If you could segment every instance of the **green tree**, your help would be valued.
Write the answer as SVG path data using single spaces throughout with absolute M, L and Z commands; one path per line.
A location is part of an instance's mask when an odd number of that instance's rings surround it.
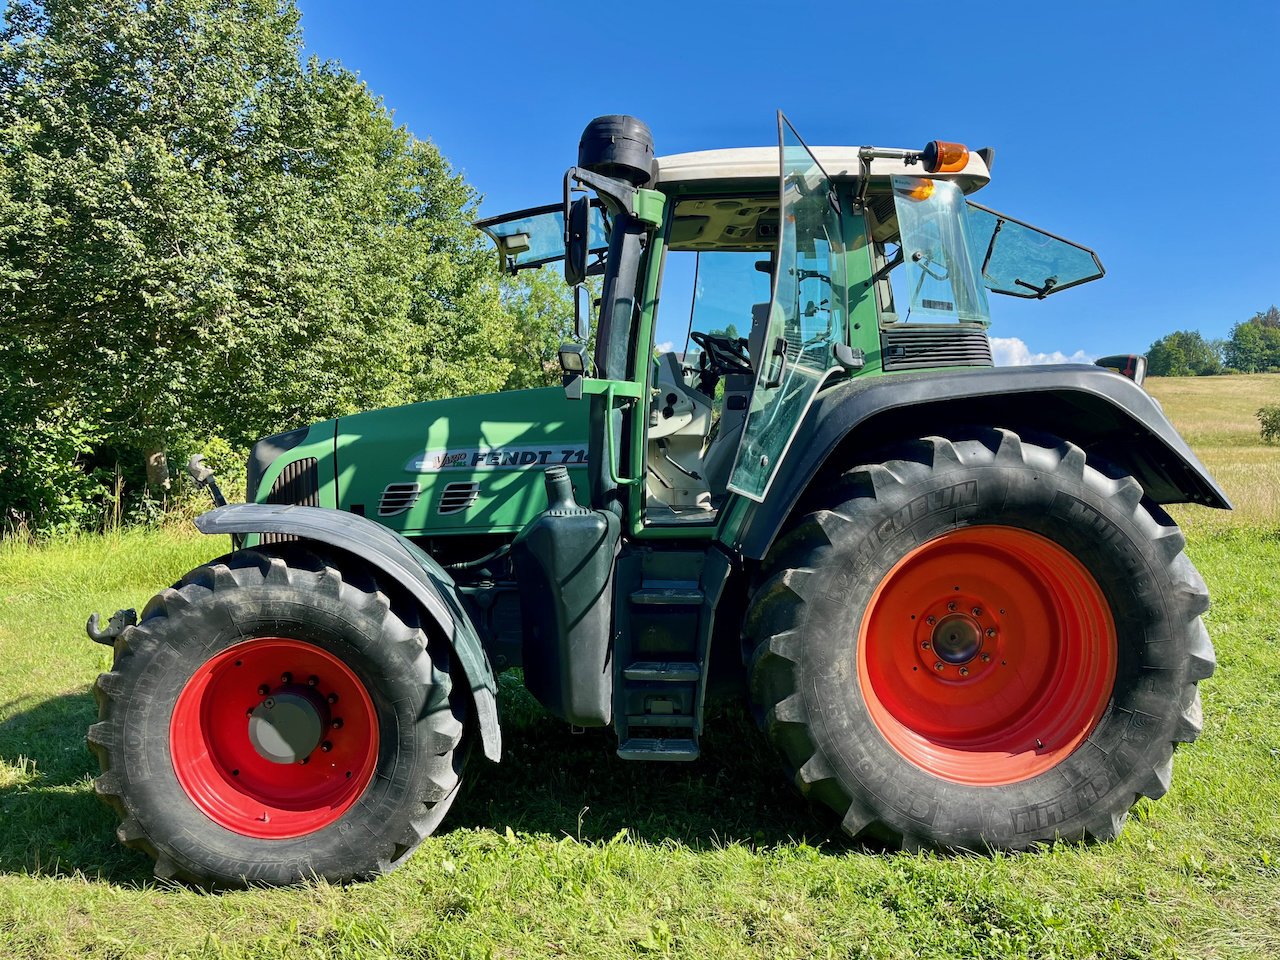
M 1147 351 L 1148 371 L 1152 376 L 1187 376 L 1214 375 L 1222 372 L 1222 360 L 1220 348 L 1216 341 L 1206 341 L 1198 331 L 1177 331 L 1155 341 Z
M 355 76 L 334 62 L 300 62 L 299 14 L 290 0 L 8 0 L 0 35 L 0 343 L 0 384 L 6 391 L 0 441 L 23 433 L 68 438 L 58 453 L 35 451 L 0 474 L 0 504 L 40 524 L 71 520 L 78 514 L 37 489 L 33 476 L 50 457 L 86 478 L 119 462 L 136 482 L 145 453 L 169 449 L 181 454 L 216 435 L 240 446 L 265 433 L 361 408 L 500 388 L 510 370 L 511 316 L 503 310 L 489 254 L 469 227 L 476 197 L 433 146 L 408 134 Z
M 1259 312 L 1249 319 L 1234 326 L 1225 348 L 1226 362 L 1231 368 L 1243 372 L 1263 372 L 1280 370 L 1280 309 L 1273 305 L 1267 311 Z

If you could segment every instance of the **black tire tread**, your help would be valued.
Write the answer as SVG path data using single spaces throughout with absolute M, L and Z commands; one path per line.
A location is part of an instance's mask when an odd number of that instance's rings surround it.
M 1209 605 L 1208 588 L 1184 552 L 1186 538 L 1161 507 L 1145 499 L 1141 485 L 1128 475 L 1111 476 L 1105 465 L 1091 466 L 1082 448 L 1061 440 L 1048 447 L 1030 443 L 1009 429 L 983 430 L 983 445 L 968 444 L 963 452 L 950 437 L 930 436 L 892 446 L 890 460 L 856 466 L 837 479 L 824 503 L 790 521 L 765 559 L 745 617 L 743 631 L 752 702 L 757 719 L 802 793 L 826 803 L 840 818 L 843 831 L 854 838 L 873 837 L 908 850 L 919 848 L 927 839 L 891 827 L 839 785 L 810 732 L 811 721 L 797 687 L 798 633 L 791 627 L 805 622 L 806 587 L 815 561 L 857 523 L 846 506 L 851 500 L 883 497 L 894 485 L 911 483 L 939 468 L 974 460 L 1056 471 L 1075 479 L 1118 503 L 1166 561 L 1190 655 L 1179 715 L 1167 749 L 1140 778 L 1141 786 L 1131 802 L 1143 795 L 1157 800 L 1169 790 L 1174 747 L 1196 740 L 1203 722 L 1198 682 L 1212 675 L 1215 665 L 1214 651 L 1201 617 Z M 1099 815 L 1084 827 L 1085 839 L 1111 840 L 1122 830 L 1128 808 Z
M 227 878 L 208 876 L 181 863 L 164 848 L 163 838 L 153 838 L 134 814 L 128 788 L 113 753 L 122 736 L 119 727 L 126 702 L 120 699 L 128 685 L 128 675 L 154 654 L 158 643 L 153 631 L 161 622 L 221 594 L 258 583 L 297 586 L 300 574 L 308 576 L 305 587 L 354 606 L 383 626 L 383 640 L 402 648 L 426 678 L 436 682 L 435 707 L 424 713 L 430 724 L 429 788 L 405 832 L 393 843 L 386 843 L 374 852 L 373 863 L 352 876 L 370 876 L 395 869 L 434 830 L 457 795 L 465 753 L 465 685 L 452 682 L 447 644 L 429 636 L 420 624 L 416 606 L 406 602 L 395 606 L 371 570 L 347 562 L 341 570 L 335 561 L 295 543 L 243 551 L 216 559 L 187 573 L 177 584 L 158 593 L 146 605 L 139 623 L 124 630 L 114 643 L 113 669 L 98 676 L 93 689 L 99 708 L 99 720 L 88 729 L 87 742 L 102 771 L 94 780 L 95 794 L 121 818 L 116 832 L 120 843 L 153 859 L 155 876 L 160 880 L 210 886 L 228 885 Z

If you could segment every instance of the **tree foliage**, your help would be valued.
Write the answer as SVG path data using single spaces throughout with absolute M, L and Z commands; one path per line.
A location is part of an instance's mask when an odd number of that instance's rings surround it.
M 1218 345 L 1211 341 L 1206 341 L 1198 331 L 1176 331 L 1154 342 L 1147 351 L 1148 373 L 1154 376 L 1192 376 L 1217 374 L 1222 372 L 1222 357 Z
M 1266 311 L 1257 313 L 1251 318 L 1234 326 L 1225 348 L 1225 360 L 1231 368 L 1243 372 L 1280 372 L 1280 309 L 1273 305 Z
M 299 14 L 290 0 L 9 0 L 0 32 L 0 445 L 0 508 L 41 525 L 83 521 L 89 490 L 101 491 L 119 462 L 136 490 L 143 452 L 167 448 L 180 454 L 217 436 L 239 447 L 266 433 L 363 408 L 501 388 L 511 371 L 512 318 L 501 306 L 490 255 L 469 227 L 476 196 L 433 146 L 410 135 L 353 74 L 333 62 L 300 62 Z

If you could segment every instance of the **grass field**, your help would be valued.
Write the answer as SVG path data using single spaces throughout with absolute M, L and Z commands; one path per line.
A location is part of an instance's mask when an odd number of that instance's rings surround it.
M 83 731 L 95 715 L 89 684 L 108 664 L 109 650 L 84 639 L 86 613 L 136 605 L 223 546 L 180 531 L 134 532 L 39 546 L 0 544 L 0 953 L 9 957 L 631 957 L 1280 957 L 1280 547 L 1280 447 L 1260 447 L 1253 412 L 1263 402 L 1280 402 L 1280 376 L 1153 382 L 1152 390 L 1243 509 L 1234 516 L 1182 509 L 1192 556 L 1210 585 L 1215 605 L 1206 618 L 1219 654 L 1219 673 L 1202 685 L 1206 725 L 1200 741 L 1176 755 L 1174 787 L 1162 801 L 1142 801 L 1118 842 L 1088 847 L 1061 845 L 1038 854 L 992 857 L 886 853 L 846 843 L 783 782 L 752 726 L 734 709 L 712 718 L 703 761 L 689 765 L 625 764 L 603 731 L 578 735 L 540 714 L 509 676 L 502 691 L 507 755 L 498 767 L 476 761 L 470 786 L 439 833 L 401 871 L 372 883 L 208 895 L 152 883 L 147 860 L 115 843 L 113 815 L 94 798 Z

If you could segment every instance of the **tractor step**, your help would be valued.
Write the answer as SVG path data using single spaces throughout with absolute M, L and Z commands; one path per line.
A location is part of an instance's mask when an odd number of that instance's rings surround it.
M 705 598 L 704 592 L 695 588 L 651 587 L 634 590 L 630 595 L 631 603 L 637 605 L 684 606 L 700 606 Z
M 696 719 L 691 716 L 675 714 L 664 715 L 660 714 L 639 714 L 626 717 L 629 727 L 693 728 Z
M 637 661 L 623 669 L 624 679 L 631 680 L 667 682 L 698 682 L 701 674 L 698 664 L 690 662 L 648 661 Z
M 622 742 L 617 751 L 620 758 L 631 760 L 691 761 L 697 759 L 699 752 L 698 744 L 693 739 L 672 739 L 638 738 L 633 737 Z

